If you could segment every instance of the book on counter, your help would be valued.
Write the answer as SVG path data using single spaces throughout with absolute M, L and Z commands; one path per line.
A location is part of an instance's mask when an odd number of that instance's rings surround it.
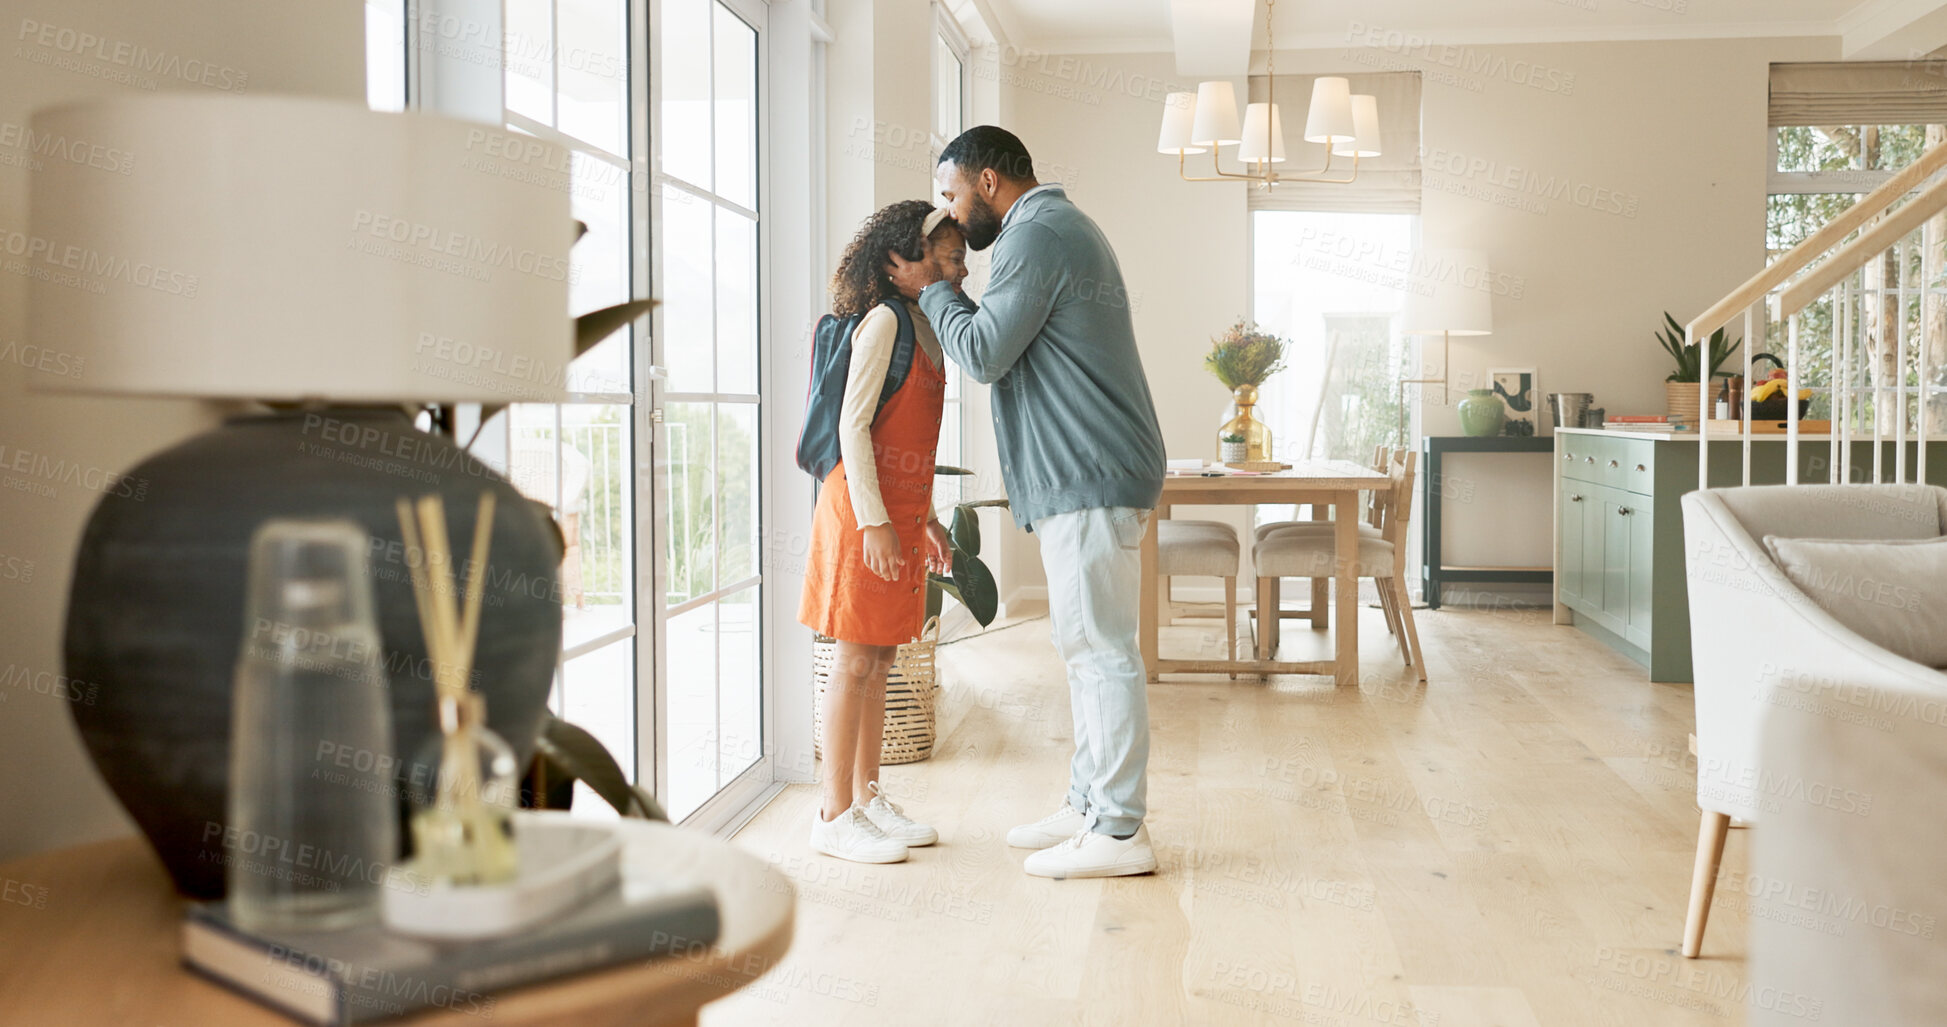
M 1615 415 L 1605 417 L 1605 424 L 1629 424 L 1660 425 L 1669 423 L 1669 417 L 1665 415 Z
M 495 993 L 519 986 L 668 954 L 705 952 L 717 941 L 721 923 L 715 895 L 706 887 L 687 884 L 652 886 L 631 880 L 563 916 L 532 929 L 504 937 L 465 941 L 437 941 L 400 934 L 379 923 L 330 931 L 251 931 L 236 925 L 221 902 L 190 905 L 182 927 L 182 960 L 188 967 L 313 1025 L 346 1025 L 384 1019 L 434 1007 L 491 1016 Z

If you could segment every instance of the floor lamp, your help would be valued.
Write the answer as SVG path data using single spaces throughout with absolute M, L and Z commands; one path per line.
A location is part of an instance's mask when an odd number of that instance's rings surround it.
M 1492 332 L 1491 275 L 1484 250 L 1422 249 L 1414 255 L 1400 331 L 1404 335 L 1440 335 L 1444 344 L 1440 377 L 1402 378 L 1398 383 L 1398 439 L 1401 446 L 1407 445 L 1405 392 L 1408 385 L 1441 385 L 1444 402 L 1450 378 L 1450 338 L 1457 336 L 1484 336 Z

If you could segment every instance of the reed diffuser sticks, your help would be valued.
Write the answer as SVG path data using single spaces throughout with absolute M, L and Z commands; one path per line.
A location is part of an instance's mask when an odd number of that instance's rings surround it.
M 508 747 L 485 727 L 484 699 L 470 690 L 469 683 L 477 645 L 485 571 L 495 507 L 494 494 L 481 493 L 464 589 L 456 594 L 445 513 L 440 496 L 429 495 L 412 502 L 400 497 L 397 506 L 418 613 L 431 660 L 442 736 L 433 802 L 412 815 L 416 870 L 434 880 L 459 885 L 493 884 L 513 878 L 519 869 L 511 835 L 511 782 L 491 780 L 493 758 L 504 756 Z

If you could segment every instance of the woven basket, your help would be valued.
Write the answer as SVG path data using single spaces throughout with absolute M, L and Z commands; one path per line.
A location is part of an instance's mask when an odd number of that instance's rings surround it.
M 936 700 L 939 690 L 936 661 L 940 622 L 936 616 L 926 621 L 919 639 L 900 646 L 887 678 L 881 765 L 914 763 L 930 757 L 936 737 Z M 836 642 L 820 636 L 814 643 L 813 666 L 816 694 L 814 702 L 814 736 L 817 754 L 822 758 L 824 699 L 834 663 Z

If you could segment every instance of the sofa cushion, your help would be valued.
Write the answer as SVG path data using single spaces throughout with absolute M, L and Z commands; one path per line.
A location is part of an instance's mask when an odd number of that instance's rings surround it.
M 1915 540 L 1849 540 L 1794 538 L 1766 535 L 1764 545 L 1792 583 L 1815 604 L 1864 639 L 1899 656 L 1932 667 L 1947 666 L 1947 537 Z

